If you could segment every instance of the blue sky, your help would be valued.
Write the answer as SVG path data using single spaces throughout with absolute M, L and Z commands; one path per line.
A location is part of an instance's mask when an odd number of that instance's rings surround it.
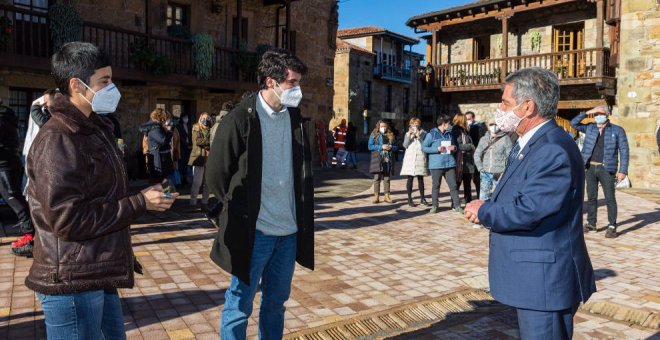
M 339 0 L 339 29 L 343 29 L 364 26 L 379 26 L 394 32 L 418 38 L 423 36 L 415 34 L 413 29 L 404 24 L 411 17 L 421 14 L 467 4 L 475 0 L 407 0 L 403 1 L 399 0 Z M 413 47 L 413 51 L 423 54 L 425 54 L 425 47 L 423 42 Z

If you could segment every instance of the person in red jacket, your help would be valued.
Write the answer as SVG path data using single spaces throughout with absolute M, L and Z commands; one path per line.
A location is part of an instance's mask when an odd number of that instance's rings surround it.
M 333 158 L 332 165 L 333 167 L 337 165 L 337 154 L 340 149 L 345 149 L 346 138 L 347 132 L 346 119 L 342 119 L 340 124 L 333 130 L 334 148 Z M 345 165 L 345 158 L 342 162 L 342 165 Z

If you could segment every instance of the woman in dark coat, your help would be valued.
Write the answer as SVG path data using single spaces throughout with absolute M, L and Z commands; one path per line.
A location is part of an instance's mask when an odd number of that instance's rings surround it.
M 471 184 L 475 175 L 478 175 L 474 162 L 474 152 L 475 148 L 469 133 L 467 133 L 467 125 L 465 115 L 461 113 L 457 113 L 453 119 L 453 127 L 452 132 L 458 142 L 458 146 L 459 152 L 456 153 L 457 172 L 457 189 L 460 189 L 461 181 L 464 186 L 464 198 L 466 203 L 472 200 Z
M 140 127 L 140 131 L 146 135 L 147 139 L 147 168 L 149 173 L 150 179 L 152 183 L 160 183 L 172 173 L 173 169 L 173 165 L 171 149 L 172 133 L 164 128 L 164 124 L 167 119 L 167 114 L 165 110 L 157 107 L 150 115 L 151 120 Z
M 379 203 L 380 187 L 380 181 L 384 181 L 384 202 L 392 203 L 390 192 L 390 178 L 394 171 L 394 154 L 397 150 L 396 140 L 394 134 L 391 129 L 389 124 L 385 121 L 381 120 L 371 134 L 368 143 L 368 147 L 371 152 L 370 171 L 374 176 L 373 182 L 374 190 L 374 198 L 373 203 Z

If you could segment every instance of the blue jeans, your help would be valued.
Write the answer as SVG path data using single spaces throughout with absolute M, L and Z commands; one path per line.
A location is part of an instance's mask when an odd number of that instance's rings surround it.
M 259 339 L 281 339 L 283 334 L 285 309 L 284 304 L 289 298 L 295 265 L 297 235 L 279 236 L 268 236 L 257 230 L 255 234 L 254 246 L 250 264 L 250 284 L 240 281 L 237 277 L 232 275 L 230 285 L 225 294 L 225 302 L 222 314 L 220 335 L 223 340 L 245 339 L 248 321 L 253 309 L 253 301 L 260 283 L 262 292 L 259 317 Z
M 490 199 L 494 190 L 498 183 L 498 179 L 501 174 L 496 174 L 485 172 L 480 172 L 480 190 L 479 199 L 484 201 Z
M 126 339 L 124 327 L 123 315 L 120 300 L 117 293 L 105 293 L 103 289 L 70 294 L 50 295 L 36 293 L 41 303 L 45 318 L 45 322 L 48 340 L 71 339 L 104 339 L 109 340 Z

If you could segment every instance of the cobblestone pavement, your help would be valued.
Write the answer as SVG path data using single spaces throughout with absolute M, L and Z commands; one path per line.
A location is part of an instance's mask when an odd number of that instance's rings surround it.
M 368 178 L 353 174 L 353 182 L 347 186 L 356 188 L 318 200 L 316 211 L 316 271 L 311 271 L 298 267 L 294 276 L 291 299 L 287 303 L 285 329 L 288 333 L 389 309 L 401 304 L 438 297 L 464 287 L 487 288 L 488 232 L 474 228 L 458 214 L 450 211 L 447 189 L 443 186 L 439 213 L 432 215 L 420 207 L 408 207 L 405 201 L 405 180 L 396 178 L 392 184 L 394 204 L 372 204 Z M 215 231 L 200 213 L 187 213 L 178 208 L 170 213 L 146 215 L 133 228 L 133 243 L 136 256 L 144 266 L 145 274 L 137 277 L 135 289 L 120 289 L 128 339 L 218 339 L 220 311 L 230 278 L 207 258 Z M 603 232 L 592 232 L 586 235 L 589 252 L 598 277 L 598 291 L 590 301 L 604 301 L 638 310 L 660 313 L 660 267 L 657 260 L 660 254 L 660 204 L 623 193 L 618 193 L 620 237 L 606 240 Z M 0 238 L 0 314 L 0 339 L 24 339 L 45 338 L 43 317 L 37 298 L 23 283 L 32 260 L 9 255 L 9 243 L 16 238 Z M 406 338 L 432 339 L 497 338 L 517 338 L 515 314 L 510 308 L 476 317 L 460 325 L 436 327 L 410 334 Z M 657 331 L 629 325 L 589 313 L 577 312 L 575 339 L 644 339 L 658 337 Z M 250 338 L 257 337 L 258 295 L 247 332 Z M 599 227 L 604 227 L 606 216 L 604 201 L 599 211 Z M 430 178 L 426 179 L 427 190 L 430 194 Z

